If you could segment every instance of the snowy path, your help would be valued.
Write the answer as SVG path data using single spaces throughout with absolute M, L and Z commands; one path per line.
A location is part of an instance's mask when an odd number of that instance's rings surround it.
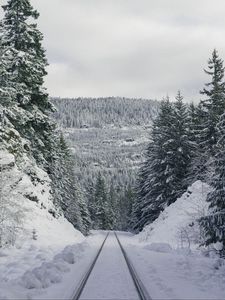
M 90 276 L 83 292 L 81 295 L 80 299 L 86 300 L 89 299 L 128 299 L 130 300 L 135 299 L 139 299 L 137 292 L 128 269 L 124 258 L 118 243 L 113 233 L 110 233 L 102 251 Z

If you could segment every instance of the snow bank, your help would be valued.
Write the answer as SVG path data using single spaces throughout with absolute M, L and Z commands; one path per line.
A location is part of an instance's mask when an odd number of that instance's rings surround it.
M 196 220 L 207 212 L 208 206 L 206 202 L 206 198 L 211 188 L 206 184 L 200 181 L 196 181 L 176 202 L 172 204 L 163 211 L 160 215 L 158 219 L 151 224 L 146 226 L 142 232 L 135 237 L 141 242 L 162 243 L 166 243 L 170 245 L 174 248 L 180 248 L 192 246 L 199 244 L 200 234 L 198 224 Z
M 68 244 L 72 244 L 76 242 L 81 241 L 84 237 L 80 232 L 74 229 L 73 225 L 66 220 L 58 211 L 54 205 L 52 199 L 51 190 L 50 186 L 51 182 L 48 174 L 41 169 L 25 155 L 20 167 L 16 165 L 14 156 L 6 151 L 0 151 L 0 167 L 4 167 L 1 173 L 1 187 L 2 199 L 0 204 L 1 208 L 7 208 L 9 212 L 9 220 L 10 218 L 10 214 L 20 214 L 19 226 L 20 228 L 19 235 L 14 242 L 17 247 L 22 247 L 22 245 L 27 243 L 29 245 L 35 238 L 35 245 L 41 247 L 56 246 L 58 251 L 58 245 L 62 247 Z
M 14 166 L 15 162 L 15 159 L 13 155 L 3 150 L 0 150 L 0 165 L 1 169 L 4 169 L 6 167 Z
M 1 172 L 0 189 L 0 210 L 4 212 L 6 219 L 1 225 L 5 223 L 5 231 L 0 240 L 3 247 L 0 251 L 0 299 L 25 298 L 24 290 L 31 289 L 40 289 L 45 288 L 55 283 L 61 282 L 64 273 L 70 270 L 69 265 L 75 263 L 81 256 L 85 247 L 84 240 L 84 236 L 69 223 L 53 204 L 51 190 L 51 182 L 48 174 L 41 169 L 24 154 L 19 163 L 15 160 L 14 156 L 5 150 L 0 150 L 0 168 Z M 6 231 L 10 224 L 10 230 Z M 4 229 L 2 225 L 1 234 Z
M 61 282 L 63 277 L 63 273 L 71 271 L 69 265 L 74 263 L 81 259 L 83 255 L 85 250 L 89 245 L 85 242 L 82 243 L 79 243 L 71 246 L 67 246 L 64 250 L 55 256 L 52 261 L 48 262 L 43 262 L 42 265 L 26 272 L 21 278 L 19 283 L 27 289 L 35 289 L 48 288 L 53 284 Z

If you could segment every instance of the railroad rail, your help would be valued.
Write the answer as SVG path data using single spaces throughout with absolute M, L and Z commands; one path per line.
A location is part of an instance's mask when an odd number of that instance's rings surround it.
M 152 299 L 138 275 L 124 248 L 120 241 L 118 236 L 116 232 L 114 232 L 115 237 L 117 241 L 126 263 L 129 272 L 132 279 L 137 292 L 137 294 L 140 300 L 152 300 Z M 102 244 L 95 257 L 87 271 L 84 276 L 81 280 L 72 298 L 72 300 L 79 300 L 83 291 L 84 291 L 87 282 L 92 272 L 101 253 L 107 239 L 109 235 L 109 231 L 105 237 Z
M 80 297 L 84 289 L 87 282 L 94 267 L 103 248 L 106 241 L 109 235 L 109 232 L 108 232 L 101 246 L 89 268 L 82 279 L 75 293 L 72 298 L 72 300 L 78 300 Z
M 152 300 L 152 299 L 149 294 L 141 280 L 138 275 L 134 267 L 121 243 L 115 231 L 114 233 L 116 238 L 122 252 L 127 265 L 129 271 L 135 286 L 140 300 Z

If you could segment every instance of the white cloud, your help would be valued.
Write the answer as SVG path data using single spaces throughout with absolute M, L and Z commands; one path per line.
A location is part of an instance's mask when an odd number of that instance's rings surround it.
M 182 90 L 188 99 L 199 99 L 199 90 L 208 79 L 203 70 L 214 47 L 218 49 L 221 57 L 225 58 L 225 20 L 224 16 L 225 6 L 224 0 L 169 0 L 56 0 L 30 0 L 41 14 L 39 21 L 39 27 L 44 34 L 45 38 L 44 42 L 50 64 L 48 77 L 46 79 L 46 84 L 51 95 L 58 96 L 99 96 L 118 95 L 132 97 L 160 98 L 168 93 L 173 96 L 178 89 Z

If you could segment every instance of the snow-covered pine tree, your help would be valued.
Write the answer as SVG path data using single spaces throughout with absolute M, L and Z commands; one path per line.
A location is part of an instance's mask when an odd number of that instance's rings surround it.
M 214 155 L 214 147 L 218 140 L 216 126 L 219 120 L 220 116 L 224 113 L 225 107 L 225 92 L 224 69 L 225 71 L 223 60 L 219 58 L 218 52 L 215 48 L 211 57 L 208 62 L 208 70 L 204 70 L 206 74 L 211 77 L 211 81 L 205 84 L 205 86 L 202 91 L 199 92 L 207 97 L 202 101 L 202 105 L 205 110 L 205 116 L 203 122 L 203 126 L 201 132 L 202 138 L 202 142 L 206 152 L 210 155 Z
M 90 206 L 92 207 L 91 213 L 92 211 L 91 217 L 93 224 L 93 228 L 96 229 L 101 229 L 105 230 L 109 229 L 113 229 L 114 216 L 111 204 L 108 198 L 106 185 L 104 179 L 99 171 L 98 176 L 96 182 L 95 188 L 94 199 L 93 198 L 94 203 Z
M 87 205 L 75 179 L 74 170 L 74 161 L 72 155 L 68 146 L 61 132 L 57 143 L 52 151 L 52 165 L 50 165 L 50 176 L 52 180 L 52 188 L 53 188 L 55 204 L 60 207 L 61 207 L 67 219 L 73 224 L 75 228 L 79 229 L 82 233 L 87 234 L 90 228 L 90 219 L 89 212 L 87 208 Z
M 191 161 L 188 168 L 188 173 L 186 182 L 189 187 L 192 184 L 197 180 L 200 180 L 208 182 L 207 164 L 209 157 L 208 153 L 205 148 L 205 142 L 202 133 L 204 126 L 204 121 L 206 118 L 206 112 L 201 102 L 197 106 L 191 105 L 189 109 L 189 139 L 192 144 Z
M 96 229 L 104 229 L 103 226 L 105 215 L 104 217 L 105 211 L 104 207 L 107 200 L 107 194 L 104 180 L 102 177 L 101 173 L 99 172 L 96 182 L 94 197 L 94 203 L 92 206 L 93 210 L 92 213 L 91 218 L 93 222 L 93 228 Z
M 121 230 L 130 230 L 132 226 L 132 222 L 131 218 L 132 214 L 132 209 L 135 197 L 135 192 L 131 185 L 128 185 L 128 186 L 124 188 L 124 194 L 121 200 L 120 207 L 120 218 L 121 222 L 120 226 Z
M 79 212 L 82 222 L 80 225 L 80 229 L 83 234 L 86 235 L 90 232 L 91 226 L 92 224 L 90 216 L 90 212 L 89 212 L 87 203 L 85 197 L 83 192 L 82 194 L 81 188 L 76 183 L 75 197 L 74 202 L 75 200 L 78 204 Z M 70 214 L 70 207 L 68 207 L 68 214 Z M 79 229 L 79 225 L 78 227 L 74 226 Z M 75 223 L 74 225 L 76 225 Z
M 140 170 L 138 185 L 138 196 L 133 208 L 133 227 L 136 231 L 140 230 L 146 225 L 154 221 L 165 207 L 176 201 L 176 200 L 185 190 L 187 186 L 185 180 L 190 159 L 192 145 L 189 139 L 189 129 L 187 108 L 183 102 L 183 98 L 178 91 L 175 104 L 171 104 L 168 99 L 162 102 L 158 116 L 153 123 L 150 142 L 146 154 L 146 160 Z
M 205 233 L 205 245 L 219 242 L 222 246 L 220 251 L 221 255 L 225 256 L 225 230 L 224 226 L 225 222 L 225 114 L 223 114 L 217 127 L 217 133 L 218 141 L 215 150 L 216 154 L 214 159 L 215 169 L 213 177 L 213 180 L 211 184 L 213 188 L 212 192 L 208 194 L 207 198 L 207 202 L 209 202 L 209 211 L 207 216 L 201 218 L 199 222 Z
M 7 64 L 7 74 L 11 74 L 7 84 L 16 86 L 16 91 L 15 95 L 11 100 L 15 104 L 11 112 L 8 116 L 9 119 L 21 136 L 29 141 L 30 145 L 30 151 L 40 165 L 47 169 L 50 156 L 50 152 L 54 138 L 54 133 L 55 125 L 47 114 L 52 110 L 52 106 L 49 100 L 46 91 L 43 86 L 44 78 L 46 71 L 47 62 L 44 49 L 42 47 L 42 42 L 43 36 L 37 28 L 36 23 L 31 23 L 38 18 L 38 13 L 32 7 L 29 0 L 8 0 L 7 4 L 2 7 L 5 14 L 1 24 L 1 45 L 3 53 L 10 58 L 10 64 Z
M 8 0 L 7 4 L 2 6 L 5 13 L 2 23 L 3 31 L 1 38 L 2 38 L 2 46 L 12 55 L 12 62 L 9 69 L 14 75 L 15 82 L 22 84 L 24 88 L 22 92 L 17 91 L 16 99 L 21 106 L 28 105 L 32 103 L 38 106 L 43 110 L 51 106 L 48 100 L 48 95 L 43 87 L 44 77 L 47 74 L 45 69 L 47 65 L 47 61 L 45 56 L 45 52 L 42 46 L 43 35 L 41 33 L 37 28 L 37 24 L 30 21 L 32 19 L 36 20 L 39 16 L 38 12 L 32 8 L 29 0 Z
M 173 129 L 171 135 L 172 139 L 169 140 L 168 156 L 170 161 L 169 165 L 170 165 L 172 177 L 170 181 L 171 189 L 174 188 L 173 196 L 168 200 L 168 204 L 172 203 L 185 191 L 187 187 L 186 178 L 191 158 L 192 152 L 194 148 L 193 143 L 190 139 L 189 120 L 188 112 L 187 107 L 183 102 L 183 97 L 178 90 L 175 103 L 173 105 Z M 167 181 L 169 184 L 169 179 Z
M 171 181 L 170 167 L 167 160 L 168 149 L 172 128 L 172 117 L 173 111 L 172 106 L 168 98 L 162 101 L 157 118 L 153 122 L 151 133 L 150 142 L 147 149 L 145 161 L 140 169 L 139 173 L 137 193 L 137 197 L 134 203 L 132 212 L 133 228 L 136 232 L 142 230 L 144 226 L 154 221 L 167 204 L 168 199 L 172 197 L 170 185 L 167 183 L 168 177 Z

